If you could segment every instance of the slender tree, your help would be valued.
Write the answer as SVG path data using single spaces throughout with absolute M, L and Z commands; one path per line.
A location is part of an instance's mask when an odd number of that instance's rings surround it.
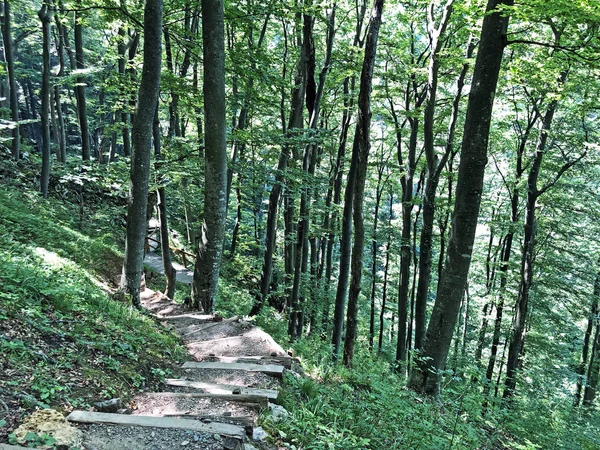
M 498 9 L 507 6 L 512 6 L 514 0 L 488 0 L 471 86 L 463 134 L 462 149 L 455 195 L 455 205 L 452 218 L 452 231 L 449 242 L 447 256 L 441 283 L 428 327 L 422 351 L 422 357 L 417 361 L 416 370 L 412 371 L 409 385 L 412 389 L 432 395 L 438 395 L 440 387 L 440 371 L 444 369 L 468 275 L 480 206 L 485 168 L 487 161 L 487 149 L 493 104 L 506 38 L 509 17 L 506 12 Z
M 162 0 L 146 0 L 144 12 L 144 41 L 143 66 L 135 115 L 132 127 L 132 137 L 133 151 L 131 163 L 130 187 L 127 216 L 127 226 L 122 286 L 129 293 L 133 306 L 140 308 L 140 283 L 142 274 L 145 238 L 147 230 L 147 214 L 151 144 L 154 117 L 159 95 L 162 55 L 161 51 L 162 41 L 162 16 L 163 4 Z
M 192 290 L 192 306 L 211 314 L 214 310 L 221 261 L 226 215 L 227 165 L 225 103 L 225 59 L 224 36 L 224 13 L 222 0 L 202 0 L 202 25 L 204 77 L 203 87 L 205 110 L 205 165 L 204 216 L 201 240 L 196 251 L 196 260 Z
M 13 159 L 19 159 L 20 155 L 20 132 L 18 123 L 19 119 L 19 111 L 18 94 L 15 73 L 15 64 L 13 50 L 12 31 L 11 4 L 11 0 L 4 0 L 4 16 L 2 24 L 2 31 L 4 47 L 4 53 L 6 61 L 6 66 L 8 74 L 10 107 L 11 113 L 11 120 L 14 122 L 12 132 L 12 142 L 11 146 L 12 152 Z
M 48 195 L 48 189 L 50 169 L 51 144 L 50 135 L 50 56 L 51 34 L 51 24 L 53 13 L 53 6 L 51 1 L 47 1 L 43 3 L 38 15 L 42 23 L 42 45 L 43 51 L 42 58 L 43 62 L 42 69 L 42 86 L 40 95 L 41 99 L 41 108 L 40 112 L 42 132 L 42 146 L 41 150 L 42 156 L 42 169 L 40 185 L 42 195 L 46 198 Z
M 356 163 L 354 176 L 353 193 L 351 197 L 353 214 L 354 238 L 352 253 L 350 287 L 348 297 L 347 322 L 346 338 L 344 344 L 344 365 L 352 367 L 354 352 L 354 346 L 358 329 L 358 298 L 361 290 L 364 241 L 364 222 L 363 211 L 364 195 L 368 158 L 370 147 L 371 107 L 371 94 L 376 55 L 384 1 L 380 0 L 375 0 L 370 20 L 365 47 L 365 53 L 362 67 L 358 100 L 358 114 L 353 146 L 352 163 L 356 157 Z M 336 299 L 336 309 L 339 304 Z

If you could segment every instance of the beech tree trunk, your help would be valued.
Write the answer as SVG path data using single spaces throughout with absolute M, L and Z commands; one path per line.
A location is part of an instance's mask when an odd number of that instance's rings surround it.
M 166 285 L 164 295 L 171 299 L 174 298 L 176 283 L 176 271 L 172 264 L 169 241 L 169 231 L 167 214 L 166 189 L 162 184 L 157 190 L 157 206 L 159 219 L 160 231 L 161 254 L 166 281 Z M 158 113 L 158 104 L 153 121 L 153 139 L 155 158 L 156 158 L 155 165 L 156 172 L 159 172 L 162 157 L 160 124 Z
M 343 362 L 347 367 L 351 367 L 354 354 L 354 346 L 358 329 L 358 299 L 361 289 L 364 242 L 364 220 L 363 213 L 364 193 L 370 142 L 371 112 L 370 108 L 373 73 L 375 65 L 377 46 L 384 2 L 383 0 L 375 0 L 368 30 L 365 46 L 365 53 L 361 73 L 358 103 L 358 114 L 353 146 L 353 164 L 356 157 L 352 201 L 353 207 L 354 242 L 352 250 L 351 273 L 350 287 L 348 296 L 347 324 Z M 336 311 L 338 303 L 336 298 Z
M 11 119 L 14 123 L 12 131 L 12 141 L 11 145 L 12 157 L 17 161 L 20 157 L 20 128 L 18 124 L 19 118 L 19 113 L 18 94 L 15 73 L 15 68 L 13 50 L 12 34 L 11 11 L 11 2 L 8 0 L 4 0 L 4 16 L 2 24 L 2 31 L 7 72 L 8 72 L 9 96 L 11 115 Z
M 540 189 L 537 185 L 543 158 L 546 151 L 547 142 L 554 115 L 558 105 L 558 99 L 552 99 L 541 121 L 541 126 L 534 157 L 528 174 L 527 185 L 528 189 L 525 212 L 524 237 L 521 264 L 521 277 L 511 339 L 507 358 L 505 387 L 502 398 L 509 398 L 514 395 L 517 381 L 516 373 L 521 361 L 526 331 L 525 324 L 528 316 L 530 291 L 533 284 L 533 272 L 536 231 L 536 210 L 538 198 L 556 183 L 562 174 L 585 156 L 585 152 L 575 160 L 565 163 L 557 173 L 554 180 Z M 564 83 L 568 72 L 563 71 L 557 81 L 559 85 Z
M 202 25 L 204 77 L 203 89 L 205 109 L 205 169 L 204 218 L 201 240 L 197 249 L 192 290 L 192 306 L 198 309 L 202 308 L 206 313 L 212 313 L 214 309 L 221 262 L 226 216 L 227 160 L 226 146 L 225 75 L 224 21 L 223 0 L 202 0 Z
M 40 185 L 41 193 L 45 199 L 48 195 L 48 190 L 50 167 L 51 139 L 50 138 L 50 56 L 51 34 L 51 22 L 53 14 L 53 9 L 52 0 L 43 3 L 38 15 L 42 24 L 42 83 L 40 95 L 41 99 L 41 108 L 40 112 L 42 135 L 42 143 L 41 147 L 42 161 L 42 167 Z
M 132 137 L 133 151 L 131 163 L 130 184 L 127 219 L 127 226 L 122 286 L 131 297 L 132 303 L 136 308 L 140 308 L 140 283 L 142 274 L 145 238 L 147 231 L 147 213 L 151 142 L 154 117 L 159 95 L 162 55 L 161 49 L 163 0 L 146 0 L 144 12 L 144 38 L 143 67 L 136 110 L 132 128 Z
M 275 180 L 269 196 L 266 229 L 265 246 L 261 276 L 260 293 L 256 298 L 250 313 L 251 317 L 259 313 L 269 293 L 273 269 L 273 255 L 275 247 L 277 220 L 279 203 L 285 180 L 284 173 L 288 166 L 290 154 L 290 146 L 286 143 L 282 147 L 278 162 Z M 297 66 L 295 78 L 295 86 L 292 91 L 291 100 L 291 111 L 288 124 L 284 129 L 284 134 L 287 138 L 291 138 L 296 130 L 302 127 L 302 111 L 304 104 L 305 88 L 306 84 L 304 74 L 302 57 Z M 285 125 L 285 118 L 281 117 L 283 122 Z M 285 79 L 285 66 L 284 74 Z
M 416 370 L 412 371 L 409 386 L 414 390 L 432 395 L 438 395 L 440 387 L 440 371 L 444 369 L 463 293 L 466 285 L 480 206 L 485 168 L 487 161 L 487 149 L 493 104 L 505 43 L 509 17 L 505 11 L 501 12 L 496 9 L 500 6 L 512 6 L 514 0 L 489 0 L 487 6 L 476 60 L 467 109 L 456 191 L 456 199 L 452 222 L 452 231 L 449 242 L 447 257 L 438 297 L 435 302 L 422 350 L 423 358 L 416 362 Z
M 87 106 L 85 92 L 85 79 L 81 76 L 77 76 L 75 91 L 76 89 L 77 109 L 81 133 L 82 149 L 82 158 L 85 162 L 90 159 L 90 138 L 87 111 Z M 74 32 L 75 48 L 75 57 L 77 70 L 82 70 L 85 68 L 83 46 L 83 27 L 81 23 L 81 17 L 76 9 L 75 16 Z M 81 1 L 77 0 L 76 6 L 81 6 Z

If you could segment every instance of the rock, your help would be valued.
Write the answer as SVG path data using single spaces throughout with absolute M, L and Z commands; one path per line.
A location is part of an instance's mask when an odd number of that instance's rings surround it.
M 26 444 L 25 437 L 27 433 L 32 432 L 39 435 L 46 434 L 52 437 L 56 440 L 55 446 L 81 447 L 83 438 L 82 432 L 68 423 L 62 414 L 52 409 L 41 410 L 36 411 L 23 422 L 21 426 L 14 430 L 15 437 L 20 444 Z
M 180 445 L 182 446 L 186 446 L 189 445 L 190 442 L 186 440 L 182 442 L 181 443 Z
M 93 403 L 92 405 L 98 413 L 99 412 L 112 413 L 116 413 L 118 410 L 123 408 L 122 402 L 120 398 L 114 398 L 112 399 Z
M 271 420 L 276 423 L 289 417 L 289 413 L 284 407 L 270 403 L 269 402 L 269 407 L 271 411 Z
M 267 432 L 261 427 L 255 427 L 253 431 L 253 434 L 252 439 L 256 441 L 263 441 L 269 436 Z
M 219 441 L 221 440 L 221 436 L 220 435 L 215 433 L 214 435 L 213 433 L 213 438 L 214 440 Z

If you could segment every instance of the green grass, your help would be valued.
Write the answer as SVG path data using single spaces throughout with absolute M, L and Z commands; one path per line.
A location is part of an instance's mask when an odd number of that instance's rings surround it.
M 0 374 L 0 389 L 23 393 L 41 403 L 67 409 L 87 406 L 92 400 L 117 396 L 125 397 L 160 380 L 185 353 L 177 338 L 156 326 L 154 322 L 125 303 L 114 300 L 110 294 L 109 286 L 119 271 L 122 257 L 110 244 L 110 235 L 94 239 L 75 230 L 67 208 L 52 200 L 43 200 L 36 194 L 4 187 L 0 192 L 0 320 L 0 352 L 4 366 Z

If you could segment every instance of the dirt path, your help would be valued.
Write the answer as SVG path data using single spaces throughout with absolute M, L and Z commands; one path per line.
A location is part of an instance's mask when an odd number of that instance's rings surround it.
M 287 414 L 281 407 L 274 406 L 283 377 L 283 372 L 295 367 L 296 363 L 268 334 L 244 320 L 236 317 L 225 319 L 186 311 L 182 305 L 175 304 L 161 294 L 148 289 L 142 293 L 142 305 L 164 325 L 180 335 L 188 349 L 190 358 L 173 378 L 165 380 L 163 392 L 139 394 L 132 399 L 133 408 L 122 414 L 75 411 L 67 418 L 84 432 L 84 448 L 88 450 L 168 450 L 177 448 L 221 450 L 250 450 L 254 449 L 273 450 L 280 448 L 264 441 L 264 431 L 256 425 L 259 414 L 268 409 L 275 409 L 278 414 Z

